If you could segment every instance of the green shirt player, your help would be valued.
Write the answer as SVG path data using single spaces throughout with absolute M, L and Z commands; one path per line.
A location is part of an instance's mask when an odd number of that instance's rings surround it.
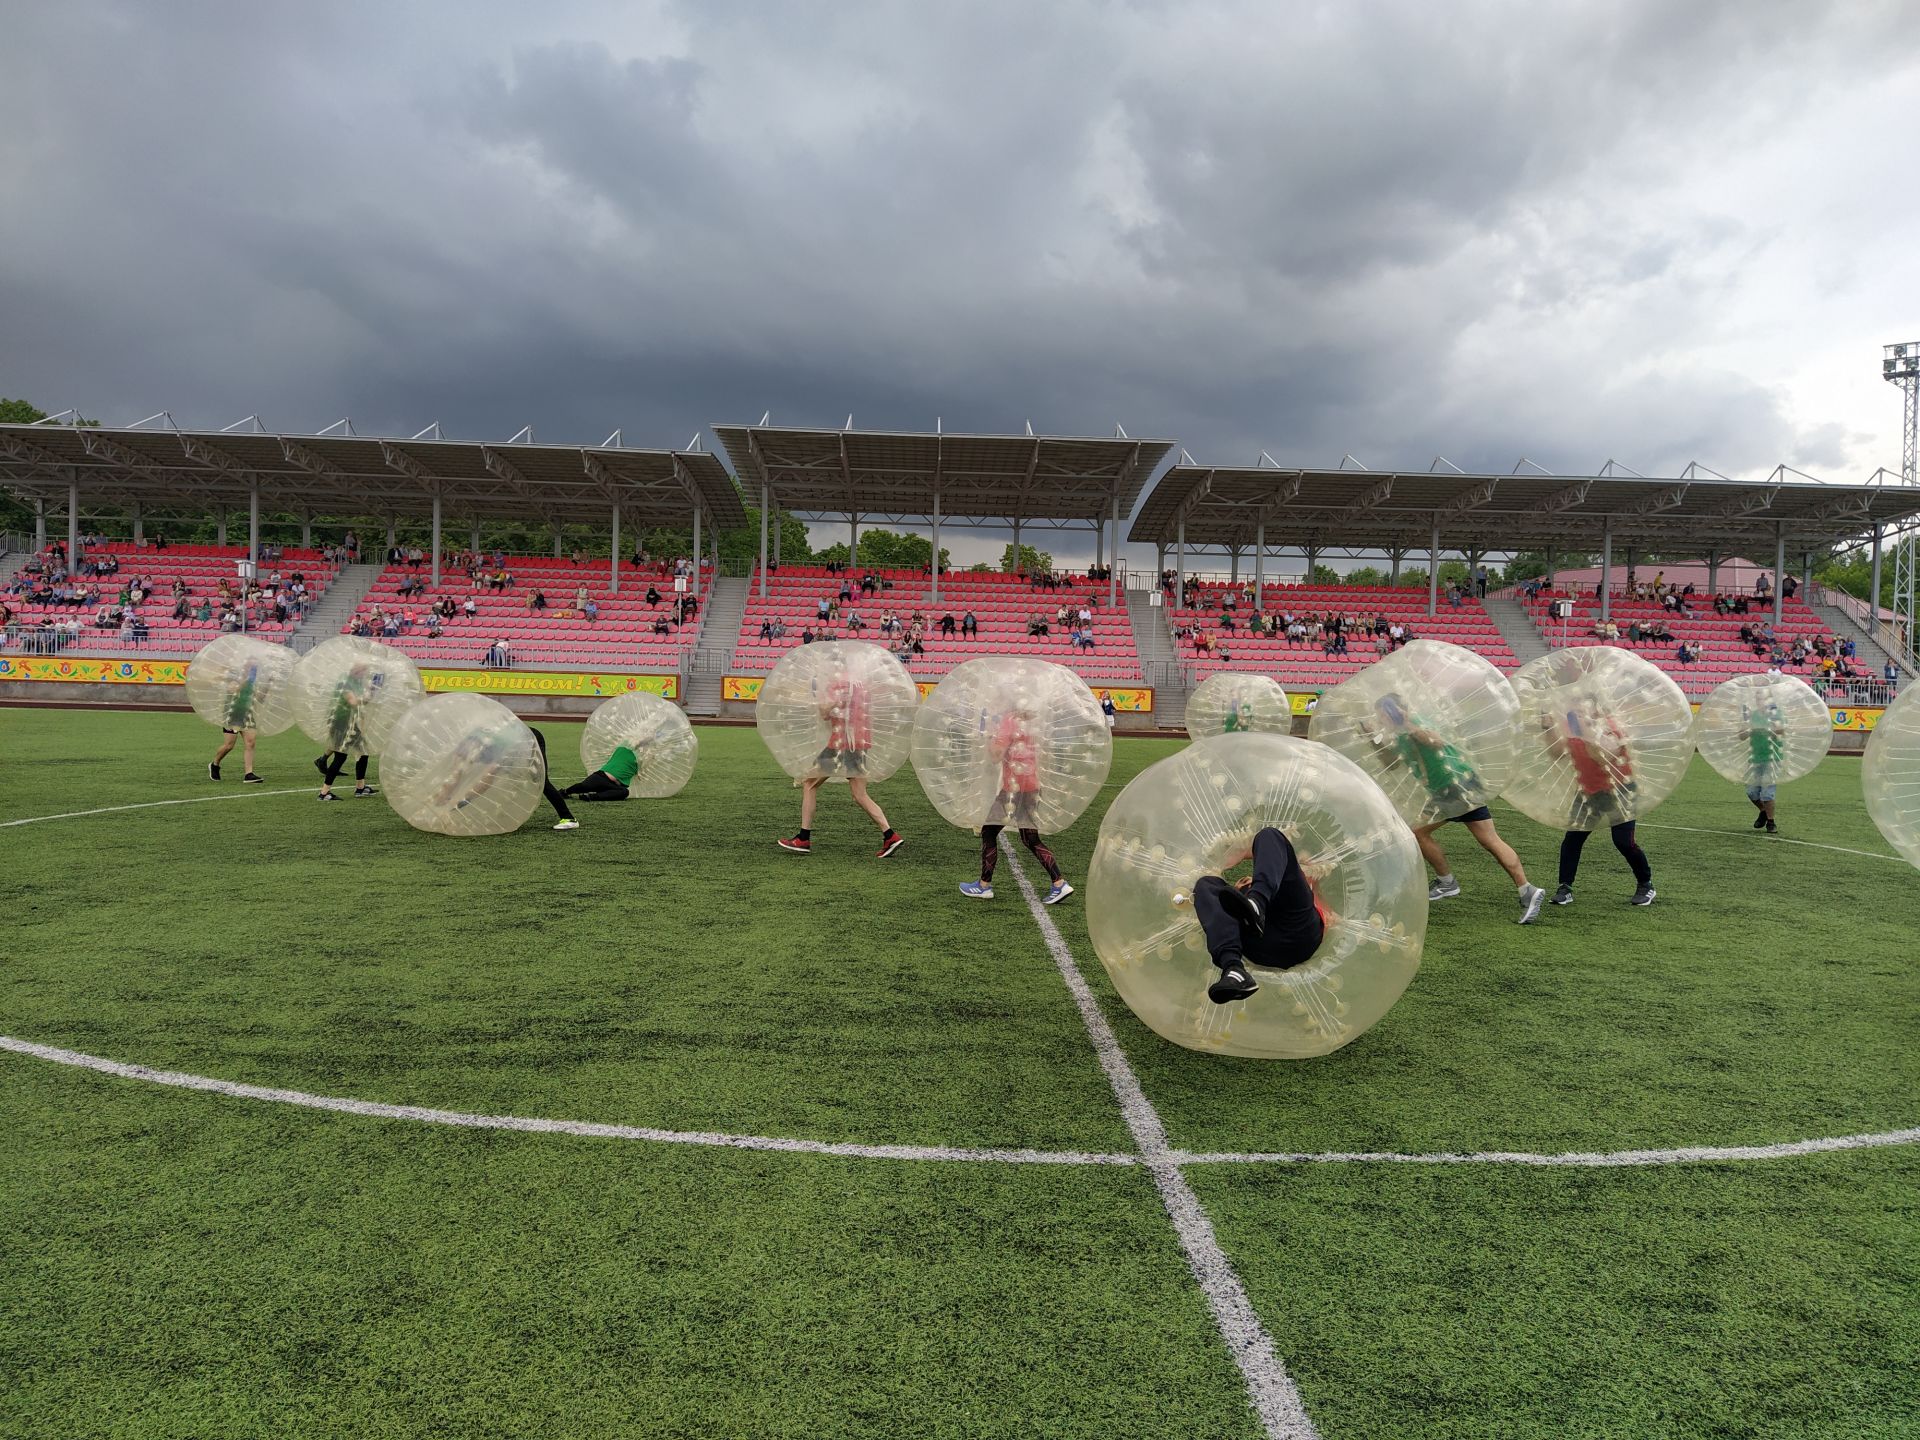
M 1515 883 L 1521 911 L 1518 923 L 1527 925 L 1537 919 L 1545 899 L 1545 890 L 1530 884 L 1517 854 L 1498 834 L 1487 805 L 1473 803 L 1481 788 L 1476 770 L 1465 753 L 1407 712 L 1399 695 L 1389 692 L 1376 701 L 1376 721 L 1371 733 L 1376 745 L 1390 746 L 1398 764 L 1417 778 L 1433 803 L 1446 818 L 1415 828 L 1414 833 L 1424 858 L 1436 874 L 1428 898 L 1435 901 L 1458 896 L 1462 890 L 1434 833 L 1445 823 L 1461 822 L 1479 845 L 1493 856 Z
M 337 800 L 332 787 L 346 764 L 351 750 L 361 751 L 355 759 L 355 798 L 367 798 L 377 793 L 377 789 L 367 783 L 369 759 L 361 715 L 361 707 L 371 699 L 382 679 L 366 663 L 356 663 L 342 676 L 334 692 L 334 701 L 328 724 L 328 737 L 334 747 L 313 762 L 323 778 L 318 798 L 323 801 Z
M 1251 702 L 1241 699 L 1230 703 L 1225 713 L 1223 733 L 1238 733 L 1249 732 L 1254 728 Z
M 1785 749 L 1786 722 L 1778 704 L 1769 703 L 1763 707 L 1748 708 L 1745 713 L 1750 751 L 1749 758 L 1747 795 L 1759 812 L 1752 828 L 1772 833 L 1777 831 L 1775 812 L 1776 782 Z
M 587 775 L 583 780 L 565 789 L 561 794 L 590 802 L 607 802 L 624 801 L 630 798 L 629 788 L 641 769 L 641 760 L 633 748 L 623 744 L 616 748 L 600 768 Z
M 255 698 L 259 685 L 259 667 L 257 662 L 249 662 L 241 673 L 227 704 L 223 717 L 223 741 L 208 766 L 210 780 L 221 780 L 221 762 L 233 749 L 237 741 L 244 740 L 244 783 L 255 784 L 264 783 L 255 771 L 255 760 L 257 733 L 254 712 Z

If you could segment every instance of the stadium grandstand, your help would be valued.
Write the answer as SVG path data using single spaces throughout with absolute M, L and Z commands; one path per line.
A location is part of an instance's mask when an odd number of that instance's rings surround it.
M 1675 477 L 1645 478 L 1610 462 L 1593 475 L 1556 475 L 1524 461 L 1510 474 L 1467 474 L 1441 460 L 1425 472 L 1285 468 L 1264 455 L 1251 467 L 1204 467 L 1168 440 L 864 431 L 716 424 L 717 449 L 535 444 L 527 430 L 503 444 L 362 436 L 343 423 L 317 435 L 178 430 L 165 415 L 119 430 L 50 423 L 0 426 L 0 484 L 33 508 L 35 534 L 0 563 L 7 655 L 185 658 L 220 630 L 241 627 L 304 649 L 330 633 L 370 633 L 445 671 L 590 671 L 672 678 L 666 692 L 703 714 L 749 699 L 782 653 L 813 638 L 860 638 L 889 647 L 924 684 L 979 654 L 1034 655 L 1072 667 L 1096 687 L 1134 687 L 1157 725 L 1178 725 L 1186 691 L 1217 669 L 1262 671 L 1305 696 L 1333 685 L 1407 637 L 1452 639 L 1509 671 L 1552 646 L 1608 642 L 1639 649 L 1698 698 L 1723 678 L 1777 665 L 1826 684 L 1837 703 L 1878 701 L 1908 642 L 1906 621 L 1811 584 L 1815 557 L 1865 548 L 1877 588 L 1883 546 L 1920 524 L 1920 492 L 1883 472 L 1863 484 L 1826 484 L 1782 466 L 1762 481 L 1735 481 L 1694 464 Z M 949 566 L 942 537 L 984 529 L 1013 532 L 1012 556 L 1047 532 L 1090 536 L 1093 565 L 1059 573 Z M 919 568 L 860 563 L 863 526 L 926 534 L 928 563 Z M 780 517 L 846 532 L 846 564 L 783 554 Z M 483 546 L 483 524 L 550 531 L 550 554 Z M 217 517 L 215 544 L 166 543 L 168 517 Z M 1491 566 L 1524 553 L 1545 558 L 1544 574 L 1510 586 Z M 263 543 L 262 514 L 298 517 L 300 544 Z M 682 539 L 677 553 L 646 555 L 623 539 L 667 531 Z M 1154 548 L 1157 573 L 1127 572 L 1121 541 Z M 1385 566 L 1371 584 L 1340 579 L 1327 561 Z M 721 532 L 754 541 L 720 565 Z M 89 511 L 125 533 L 88 538 Z M 542 688 L 472 678 L 472 688 Z

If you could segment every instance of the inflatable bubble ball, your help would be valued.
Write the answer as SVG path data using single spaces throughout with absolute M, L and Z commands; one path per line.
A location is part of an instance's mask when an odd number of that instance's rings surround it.
M 1869 737 L 1862 768 L 1862 784 L 1868 812 L 1885 839 L 1912 864 L 1920 867 L 1920 687 L 1911 688 L 1884 711 Z
M 1297 1059 L 1327 1054 L 1352 1042 L 1385 1015 L 1412 980 L 1421 959 L 1428 910 L 1426 873 L 1413 836 L 1383 792 L 1359 767 L 1326 745 L 1287 736 L 1252 734 L 1206 738 L 1144 770 L 1120 793 L 1102 822 L 1086 885 L 1089 928 L 1096 951 L 1121 996 L 1140 1019 L 1162 1037 L 1189 1048 L 1254 1058 Z M 1208 875 L 1228 875 L 1249 858 L 1256 833 L 1271 825 L 1289 838 L 1328 918 L 1324 940 L 1307 962 L 1288 969 L 1253 968 L 1260 989 L 1243 1001 L 1216 1006 L 1206 992 L 1218 976 L 1192 905 L 1195 882 Z
M 911 759 L 925 794 L 944 818 L 966 830 L 998 824 L 1056 834 L 1073 824 L 1097 795 L 1111 767 L 1112 742 L 1099 704 L 1083 679 L 1064 667 L 1038 659 L 989 657 L 964 662 L 943 679 L 916 714 L 911 736 Z
M 1417 639 L 1362 670 L 1321 697 L 1312 717 L 1311 734 L 1358 764 L 1380 786 L 1409 825 L 1415 828 L 1457 818 L 1491 802 L 1513 779 L 1520 756 L 1519 701 L 1505 677 L 1487 660 L 1457 644 Z
M 918 697 L 916 685 L 900 661 L 879 646 L 859 641 L 829 641 L 797 646 L 781 658 L 762 686 L 756 708 L 756 729 L 781 768 L 796 779 L 885 781 L 907 761 Z
M 1284 688 L 1267 676 L 1249 673 L 1217 672 L 1201 682 L 1189 696 L 1186 706 L 1186 730 L 1195 740 L 1225 733 L 1290 733 L 1292 719 L 1291 702 Z
M 296 723 L 291 691 L 296 658 L 287 647 L 239 634 L 224 634 L 203 647 L 189 664 L 185 688 L 190 706 L 206 723 L 234 731 L 252 729 L 263 735 L 278 734 Z
M 544 795 L 545 767 L 533 731 L 502 703 L 479 695 L 459 693 L 431 696 L 407 710 L 388 737 L 381 764 L 385 795 L 392 808 L 417 829 L 454 836 L 498 835 L 517 830 L 532 814 Z
M 1693 739 L 1700 754 L 1722 777 L 1748 787 L 1776 786 L 1806 776 L 1828 753 L 1832 738 L 1832 716 L 1825 702 L 1805 681 L 1781 674 L 1754 674 L 1733 678 L 1717 686 L 1702 704 L 1693 721 Z
M 632 749 L 641 767 L 627 788 L 633 798 L 667 798 L 680 792 L 692 777 L 697 760 L 698 740 L 686 715 L 677 704 L 650 692 L 637 691 L 611 698 L 594 709 L 583 730 L 580 747 L 581 761 L 587 773 L 602 769 L 618 747 Z
M 315 646 L 294 668 L 291 694 L 295 718 L 301 729 L 328 752 L 343 752 L 354 755 L 381 754 L 395 726 L 408 709 L 426 697 L 415 662 L 398 650 L 367 638 L 337 635 Z
M 1676 683 L 1651 663 L 1615 646 L 1584 646 L 1554 651 L 1524 665 L 1511 682 L 1521 707 L 1519 764 L 1502 796 L 1538 823 L 1560 830 L 1594 830 L 1643 817 L 1665 800 L 1683 779 L 1693 752 L 1691 708 Z

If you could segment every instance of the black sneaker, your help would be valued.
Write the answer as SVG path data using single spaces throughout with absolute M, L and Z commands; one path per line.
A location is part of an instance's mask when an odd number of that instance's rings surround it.
M 1638 888 L 1631 898 L 1629 903 L 1634 906 L 1642 907 L 1651 905 L 1657 897 L 1657 891 L 1650 885 L 1645 885 Z
M 1551 903 L 1560 906 L 1570 905 L 1573 900 L 1573 892 L 1571 886 L 1562 884 L 1558 887 L 1551 899 Z
M 209 762 L 208 767 L 209 779 L 218 782 L 221 778 L 221 770 L 219 764 L 214 762 Z
M 1233 962 L 1223 967 L 1220 977 L 1209 987 L 1208 996 L 1213 1003 L 1223 1005 L 1246 999 L 1260 988 L 1243 963 Z
M 248 772 L 243 777 L 243 783 L 250 784 L 263 784 L 264 782 L 261 777 L 252 772 Z
M 338 801 L 339 797 L 333 792 L 329 790 L 320 792 L 316 797 L 321 801 Z
M 1763 811 L 1756 816 L 1753 828 L 1759 830 L 1767 828 L 1769 823 Z
M 353 793 L 356 798 L 370 797 L 378 793 L 378 788 L 370 785 L 357 785 Z
M 1772 834 L 1777 832 L 1777 824 L 1772 818 L 1766 819 L 1765 828 L 1766 833 Z
M 1219 898 L 1223 909 L 1257 935 L 1264 935 L 1264 911 L 1257 897 L 1236 887 L 1230 887 L 1220 892 Z

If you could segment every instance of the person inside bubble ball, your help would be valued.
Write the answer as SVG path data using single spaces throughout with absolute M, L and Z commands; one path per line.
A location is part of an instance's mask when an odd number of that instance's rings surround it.
M 1392 745 L 1402 766 L 1417 777 L 1446 818 L 1413 829 L 1422 855 L 1436 875 L 1427 895 L 1431 902 L 1457 897 L 1462 892 L 1444 850 L 1434 836 L 1442 825 L 1461 822 L 1475 841 L 1500 864 L 1515 884 L 1521 911 L 1517 924 L 1532 924 L 1538 917 L 1546 896 L 1543 888 L 1531 885 L 1516 851 L 1498 834 L 1488 805 L 1469 803 L 1480 791 L 1477 773 L 1463 752 L 1408 714 L 1399 695 L 1390 692 L 1379 697 L 1370 735 L 1376 745 Z
M 1254 729 L 1254 719 L 1252 702 L 1245 697 L 1238 697 L 1229 705 L 1225 714 L 1223 733 L 1234 733 L 1249 732 Z
M 1045 869 L 1051 883 L 1043 902 L 1052 906 L 1076 892 L 1065 879 L 1054 855 L 1038 830 L 1038 805 L 1041 793 L 1041 745 L 1036 733 L 1039 723 L 1033 701 L 1024 698 L 994 721 L 988 754 L 1000 765 L 1000 786 L 981 831 L 981 879 L 961 884 L 960 893 L 974 899 L 994 899 L 992 881 L 999 856 L 999 838 L 1010 819 L 1022 842 Z
M 1753 828 L 1771 834 L 1777 831 L 1775 803 L 1776 791 L 1775 779 L 1784 754 L 1787 721 L 1777 703 L 1769 703 L 1762 707 L 1748 707 L 1744 713 L 1748 729 L 1749 755 L 1747 795 L 1758 811 Z
M 881 807 L 870 797 L 865 776 L 867 754 L 873 742 L 870 702 L 866 684 L 842 667 L 816 691 L 820 714 L 828 729 L 828 743 L 815 760 L 816 773 L 802 779 L 801 827 L 793 837 L 782 837 L 775 843 L 791 853 L 810 854 L 812 826 L 819 790 L 833 774 L 845 775 L 855 803 L 883 830 L 877 858 L 890 858 L 904 843 L 904 839 L 891 827 Z
M 1637 787 L 1624 735 L 1615 721 L 1592 705 L 1584 720 L 1576 708 L 1567 710 L 1562 721 L 1546 718 L 1546 723 L 1559 729 L 1557 744 L 1571 763 L 1579 793 L 1572 812 L 1576 824 L 1583 819 L 1591 823 L 1622 814 L 1622 799 L 1632 796 Z M 1616 817 L 1609 827 L 1613 843 L 1626 860 L 1637 882 L 1631 905 L 1650 906 L 1658 895 L 1651 882 L 1651 867 L 1643 849 L 1638 845 L 1635 820 Z M 1551 903 L 1562 906 L 1572 903 L 1574 882 L 1590 829 L 1574 828 L 1562 835 L 1557 887 Z
M 631 785 L 641 770 L 641 760 L 633 747 L 624 744 L 615 748 L 602 767 L 587 775 L 583 780 L 565 788 L 560 794 L 588 802 L 615 802 L 629 800 Z
M 377 789 L 366 782 L 370 756 L 365 752 L 366 740 L 359 711 L 382 678 L 371 675 L 371 667 L 363 662 L 352 665 L 336 689 L 333 710 L 329 718 L 329 736 L 337 743 L 314 762 L 323 779 L 317 799 L 324 801 L 338 800 L 332 787 L 347 763 L 350 749 L 359 748 L 362 752 L 355 760 L 355 798 L 367 798 L 377 793 Z
M 1208 989 L 1208 997 L 1214 1004 L 1228 1004 L 1248 998 L 1260 988 L 1248 966 L 1289 969 L 1309 961 L 1322 942 L 1331 918 L 1304 872 L 1292 843 L 1279 829 L 1269 826 L 1256 833 L 1252 846 L 1253 873 L 1235 885 L 1219 875 L 1204 876 L 1194 884 L 1191 900 L 1212 960 L 1221 973 Z
M 243 669 L 228 701 L 223 718 L 222 732 L 225 738 L 209 765 L 209 778 L 215 781 L 221 780 L 221 762 L 234 748 L 237 740 L 244 740 L 243 758 L 246 765 L 242 783 L 257 784 L 264 783 L 255 770 L 255 761 L 257 734 L 254 714 L 255 700 L 260 678 L 258 661 L 249 661 Z

